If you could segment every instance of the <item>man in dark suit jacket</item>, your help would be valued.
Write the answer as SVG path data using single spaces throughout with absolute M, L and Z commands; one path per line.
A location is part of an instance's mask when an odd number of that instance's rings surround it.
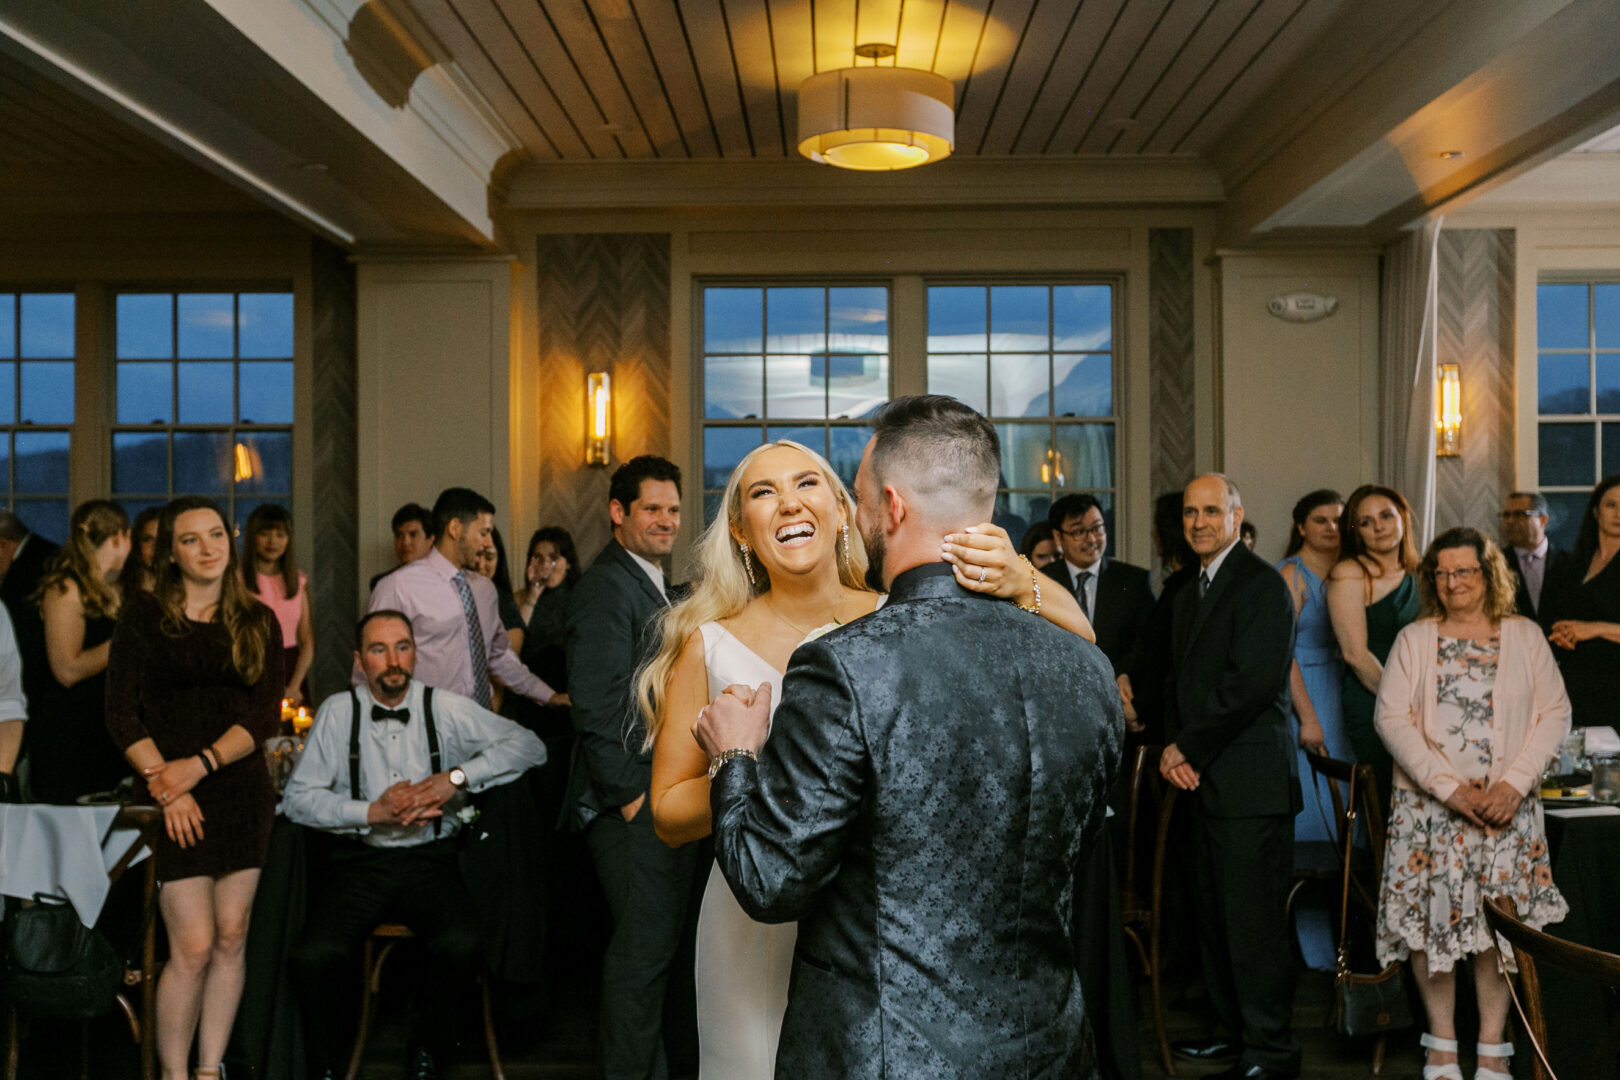
M 46 652 L 42 619 L 37 605 L 30 600 L 41 584 L 47 565 L 59 550 L 59 545 L 30 531 L 14 513 L 0 509 L 0 586 L 0 598 L 11 617 L 22 667 L 23 690 L 29 701 L 37 701 L 42 693 L 42 680 L 52 679 Z
M 1069 592 L 1077 596 L 1096 633 L 1096 643 L 1109 660 L 1117 674 L 1124 671 L 1138 639 L 1150 619 L 1154 603 L 1149 570 L 1106 557 L 1107 536 L 1101 504 L 1091 494 L 1067 494 L 1053 503 L 1047 524 L 1055 533 L 1062 556 L 1042 570 Z M 1077 591 L 1077 583 L 1083 582 L 1083 591 Z
M 1291 1028 L 1291 943 L 1284 908 L 1293 868 L 1293 820 L 1302 805 L 1290 715 L 1289 676 L 1294 634 L 1294 609 L 1282 577 L 1240 542 L 1241 498 L 1233 482 L 1217 473 L 1195 479 L 1184 492 L 1185 536 L 1199 559 L 1199 578 L 1180 591 L 1175 604 L 1171 679 L 1161 773 L 1191 796 L 1194 911 L 1207 988 L 1216 1023 L 1211 1038 L 1176 1043 L 1177 1054 L 1199 1060 L 1238 1060 L 1218 1077 L 1251 1080 L 1299 1076 L 1302 1052 Z
M 790 993 L 776 1060 L 778 1078 L 1093 1077 L 1098 1067 L 1076 969 L 1072 915 L 1074 868 L 1101 823 L 1105 794 L 1120 765 L 1124 721 L 1111 670 L 1096 647 L 1052 624 L 959 586 L 939 554 L 941 535 L 988 515 L 995 495 L 1000 449 L 989 422 L 952 398 L 898 398 L 879 417 L 857 475 L 858 519 L 875 579 L 890 590 L 882 610 L 800 647 L 791 659 L 771 739 L 765 742 L 770 690 L 724 695 L 702 712 L 694 733 L 718 764 L 711 792 L 716 858 L 740 903 L 752 917 L 772 923 L 800 919 Z
M 695 845 L 671 850 L 656 837 L 647 801 L 652 753 L 642 749 L 646 729 L 633 704 L 632 677 L 638 665 L 657 645 L 658 617 L 671 602 L 670 589 L 659 563 L 673 548 L 680 522 L 680 469 L 660 457 L 637 457 L 621 466 L 611 478 L 609 509 L 614 537 L 571 590 L 565 634 L 573 724 L 577 735 L 564 809 L 567 825 L 583 831 L 609 904 L 613 928 L 604 959 L 601 1016 L 601 1056 L 606 1080 L 661 1080 L 668 1075 L 663 1028 L 664 1002 L 673 958 L 680 944 L 697 857 Z
M 1517 576 L 1516 604 L 1519 613 L 1544 624 L 1543 614 L 1547 607 L 1546 600 L 1564 575 L 1571 553 L 1552 547 L 1546 531 L 1549 521 L 1549 508 L 1546 498 L 1538 492 L 1513 492 L 1508 496 L 1501 514 L 1502 551 L 1509 567 Z

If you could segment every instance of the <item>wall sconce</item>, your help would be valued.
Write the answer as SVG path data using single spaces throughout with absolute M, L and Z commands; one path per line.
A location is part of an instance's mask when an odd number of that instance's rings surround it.
M 606 466 L 609 462 L 613 412 L 612 407 L 611 376 L 605 372 L 587 373 L 586 386 L 585 460 L 587 465 Z
M 1437 457 L 1460 457 L 1461 404 L 1460 365 L 1453 363 L 1438 365 L 1435 410 Z

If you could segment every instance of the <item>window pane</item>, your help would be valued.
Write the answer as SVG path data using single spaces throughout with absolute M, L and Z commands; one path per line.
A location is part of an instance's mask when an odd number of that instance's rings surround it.
M 19 414 L 22 423 L 49 424 L 71 424 L 74 419 L 74 365 L 72 361 L 59 362 L 24 362 L 21 366 L 21 397 Z
M 704 433 L 704 461 L 703 484 L 705 488 L 724 489 L 732 472 L 744 456 L 762 443 L 762 430 L 755 427 L 707 428 Z
M 773 418 L 809 418 L 824 419 L 826 415 L 826 382 L 827 356 L 770 356 L 766 358 L 766 415 Z
M 890 387 L 889 358 L 885 355 L 835 355 L 824 357 L 828 375 L 828 417 L 833 418 L 869 418 L 888 400 Z
M 67 538 L 70 515 L 67 499 L 18 499 L 13 504 L 15 512 L 31 532 L 59 544 L 65 543 Z
M 981 413 L 988 411 L 986 358 L 982 355 L 970 356 L 933 355 L 928 358 L 928 393 L 954 397 Z
M 234 465 L 237 494 L 290 494 L 292 487 L 292 439 L 290 433 L 255 432 L 238 434 Z
M 1620 473 L 1620 423 L 1608 422 L 1601 425 L 1602 429 L 1601 466 L 1598 474 L 1603 478 Z
M 284 498 L 246 498 L 238 497 L 231 512 L 234 519 L 233 525 L 237 530 L 241 530 L 254 510 L 261 506 L 274 505 L 290 511 L 288 500 Z
M 116 500 L 130 518 L 132 523 L 139 514 L 150 508 L 161 508 L 167 504 L 167 499 L 120 498 Z
M 173 356 L 172 298 L 171 294 L 122 294 L 116 298 L 116 356 L 120 359 L 165 359 Z
M 1598 413 L 1620 413 L 1620 353 L 1611 354 L 1599 353 L 1595 356 L 1596 379 L 1597 383 L 1596 408 Z
M 762 350 L 762 316 L 763 290 L 756 288 L 706 288 L 704 292 L 704 316 L 705 352 L 758 352 Z
M 826 439 L 825 428 L 821 426 L 784 426 L 766 428 L 766 441 L 788 440 L 802 444 L 825 456 Z
M 1044 286 L 999 286 L 991 288 L 991 326 L 990 351 L 1014 351 L 1050 348 L 1050 324 L 1048 307 L 1049 289 Z
M 1110 488 L 1114 486 L 1115 466 L 1115 429 L 1113 424 L 1058 424 L 1056 430 L 1057 468 L 1066 476 L 1059 486 L 1083 489 Z
M 239 325 L 238 356 L 244 358 L 291 358 L 293 354 L 293 297 L 291 293 L 244 293 L 237 296 Z
M 878 286 L 832 288 L 828 290 L 829 336 L 829 351 L 856 353 L 885 353 L 889 351 L 888 328 L 888 289 Z
M 1554 548 L 1573 549 L 1580 524 L 1590 492 L 1544 492 L 1549 504 L 1549 525 L 1547 530 Z
M 1053 412 L 1059 416 L 1109 416 L 1113 414 L 1111 354 L 1095 354 L 1086 356 L 1053 355 L 1053 377 L 1054 381 Z
M 1059 286 L 1052 289 L 1054 348 L 1062 350 L 1085 351 L 1109 350 L 1112 346 L 1112 290 L 1110 286 Z
M 1599 284 L 1594 286 L 1594 316 L 1596 348 L 1620 348 L 1620 284 Z
M 118 493 L 159 494 L 169 491 L 168 435 L 162 433 L 115 433 L 112 438 L 113 458 L 113 492 Z
M 173 489 L 176 494 L 224 495 L 228 492 L 233 473 L 234 460 L 232 436 L 227 432 L 176 432 L 173 437 Z
M 1052 500 L 1050 494 L 1044 491 L 1026 491 L 998 492 L 992 515 L 992 523 L 1006 530 L 1015 543 L 1021 543 L 1024 534 L 1037 523 L 1044 523 Z
M 71 359 L 75 354 L 75 338 L 74 327 L 75 299 L 72 293 L 58 294 L 23 294 L 20 301 L 20 356 L 24 358 Z
M 1584 415 L 1590 411 L 1590 374 L 1588 354 L 1551 354 L 1543 353 L 1538 355 L 1538 376 L 1537 387 L 1539 412 L 1548 415 Z
M 257 362 L 240 364 L 238 368 L 238 387 L 240 420 L 244 423 L 291 423 L 294 418 L 293 389 L 293 364 L 289 362 Z
M 10 465 L 11 461 L 11 439 L 9 433 L 0 432 L 0 482 L 9 485 L 11 481 Z
M 1543 348 L 1584 348 L 1589 347 L 1588 286 L 1584 284 L 1544 284 L 1537 287 L 1537 315 L 1538 347 Z
M 16 357 L 16 294 L 0 294 L 0 358 L 10 359 Z
M 65 432 L 16 432 L 15 437 L 14 491 L 19 493 L 64 494 L 69 490 L 69 434 Z
M 1585 423 L 1538 424 L 1539 460 L 1539 486 L 1593 485 L 1595 464 L 1594 425 Z
M 983 287 L 936 286 L 928 288 L 928 331 L 927 348 L 929 352 L 984 352 L 987 348 L 987 332 L 986 311 L 987 290 Z
M 178 315 L 178 355 L 183 358 L 231 358 L 234 354 L 233 327 L 233 294 L 182 294 L 177 297 Z
M 831 426 L 828 430 L 828 458 L 835 472 L 849 489 L 853 490 L 855 478 L 864 449 L 871 436 L 870 430 L 864 427 Z M 852 537 L 852 543 L 859 542 Z
M 997 424 L 996 430 L 1001 441 L 1001 474 L 999 487 L 1033 488 L 1051 484 L 1048 452 L 1050 448 L 1051 428 L 1049 424 Z
M 705 416 L 711 418 L 730 418 L 759 417 L 764 415 L 763 357 L 757 356 L 712 356 L 705 358 L 704 378 Z
M 0 363 L 0 424 L 13 424 L 16 418 L 16 365 L 11 362 Z
M 178 365 L 178 422 L 184 424 L 215 423 L 229 424 L 234 418 L 233 385 L 233 363 L 227 362 L 183 362 Z
M 168 362 L 118 362 L 117 367 L 117 422 L 121 424 L 151 424 L 172 422 L 173 398 L 173 365 Z
M 765 350 L 771 353 L 811 353 L 826 349 L 826 291 L 821 288 L 778 288 L 768 290 L 766 296 L 767 328 Z
M 999 417 L 1042 417 L 1050 415 L 1050 373 L 1048 356 L 1044 353 L 1035 355 L 993 354 L 990 359 L 990 374 L 991 415 Z

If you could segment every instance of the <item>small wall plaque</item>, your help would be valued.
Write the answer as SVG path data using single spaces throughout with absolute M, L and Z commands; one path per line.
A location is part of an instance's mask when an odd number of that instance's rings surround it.
M 1318 321 L 1332 315 L 1338 306 L 1338 298 L 1309 292 L 1296 292 L 1272 297 L 1267 303 L 1267 310 L 1274 316 L 1285 321 L 1303 323 Z

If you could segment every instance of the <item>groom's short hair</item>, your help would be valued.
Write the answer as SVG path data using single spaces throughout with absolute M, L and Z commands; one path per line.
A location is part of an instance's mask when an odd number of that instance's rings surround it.
M 927 518 L 948 526 L 991 519 L 1000 475 L 1000 443 L 995 429 L 985 417 L 956 399 L 940 395 L 919 395 L 894 399 L 873 418 L 874 440 L 871 465 L 877 487 L 891 484 L 904 490 Z

